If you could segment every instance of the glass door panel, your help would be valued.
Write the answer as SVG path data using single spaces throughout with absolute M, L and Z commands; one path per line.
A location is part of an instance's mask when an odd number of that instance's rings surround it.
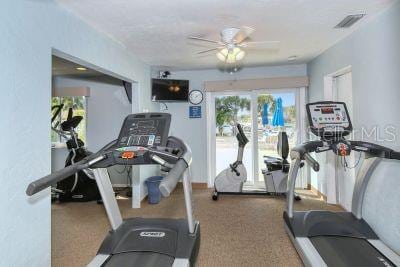
M 257 94 L 257 126 L 256 124 L 257 134 L 258 150 L 256 154 L 258 159 L 258 181 L 263 181 L 264 179 L 261 169 L 265 169 L 266 167 L 264 156 L 279 157 L 277 151 L 278 133 L 281 131 L 286 131 L 289 141 L 289 147 L 291 148 L 297 143 L 297 136 L 296 132 L 297 127 L 296 102 L 296 91 L 286 91 L 281 93 L 261 93 Z M 274 117 L 275 113 L 279 110 L 283 113 L 283 121 Z M 282 108 L 277 107 L 278 99 L 280 99 L 282 104 Z M 288 159 L 290 161 L 289 156 Z
M 215 126 L 216 140 L 215 144 L 216 160 L 215 165 L 217 174 L 226 168 L 231 164 L 236 161 L 238 150 L 238 142 L 236 138 L 237 130 L 235 124 L 239 123 L 242 125 L 244 132 L 249 140 L 249 142 L 244 149 L 243 162 L 247 170 L 247 180 L 250 182 L 254 181 L 253 171 L 252 140 L 251 95 L 249 94 L 235 94 L 229 95 L 225 94 L 215 96 Z

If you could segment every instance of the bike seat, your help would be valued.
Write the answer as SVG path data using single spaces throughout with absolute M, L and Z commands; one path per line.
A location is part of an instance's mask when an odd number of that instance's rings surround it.
M 290 163 L 287 160 L 288 155 L 289 151 L 289 147 L 288 138 L 286 132 L 279 132 L 278 139 L 277 147 L 277 151 L 281 158 L 274 157 L 268 156 L 264 156 L 265 159 L 264 162 L 266 164 L 268 172 L 269 171 L 275 171 L 280 170 L 284 172 L 288 172 L 290 167 Z
M 290 167 L 290 163 L 286 160 L 282 159 L 278 159 L 276 160 L 265 160 L 264 163 L 266 164 L 268 171 L 275 171 L 280 170 L 284 172 L 288 172 Z

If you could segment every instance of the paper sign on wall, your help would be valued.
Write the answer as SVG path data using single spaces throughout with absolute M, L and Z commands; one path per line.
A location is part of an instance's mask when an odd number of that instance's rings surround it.
M 189 106 L 189 118 L 201 118 L 201 106 Z

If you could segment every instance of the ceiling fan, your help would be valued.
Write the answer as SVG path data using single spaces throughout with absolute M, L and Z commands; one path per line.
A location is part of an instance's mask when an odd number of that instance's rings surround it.
M 217 41 L 216 40 L 212 40 L 198 36 L 191 36 L 187 39 L 201 41 L 211 43 L 218 45 L 218 46 L 202 51 L 201 51 L 196 54 L 205 54 L 210 52 L 217 51 L 216 55 L 218 59 L 228 64 L 235 64 L 239 61 L 243 59 L 245 55 L 245 49 L 256 47 L 267 48 L 265 49 L 277 48 L 280 42 L 278 41 L 249 41 L 250 35 L 255 31 L 252 27 L 243 26 L 239 28 L 228 28 L 224 29 L 220 32 L 221 40 Z

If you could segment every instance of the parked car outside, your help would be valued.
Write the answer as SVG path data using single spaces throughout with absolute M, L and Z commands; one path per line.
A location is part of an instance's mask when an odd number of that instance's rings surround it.
M 224 136 L 233 136 L 233 127 L 230 125 L 223 125 L 221 128 L 221 135 Z

